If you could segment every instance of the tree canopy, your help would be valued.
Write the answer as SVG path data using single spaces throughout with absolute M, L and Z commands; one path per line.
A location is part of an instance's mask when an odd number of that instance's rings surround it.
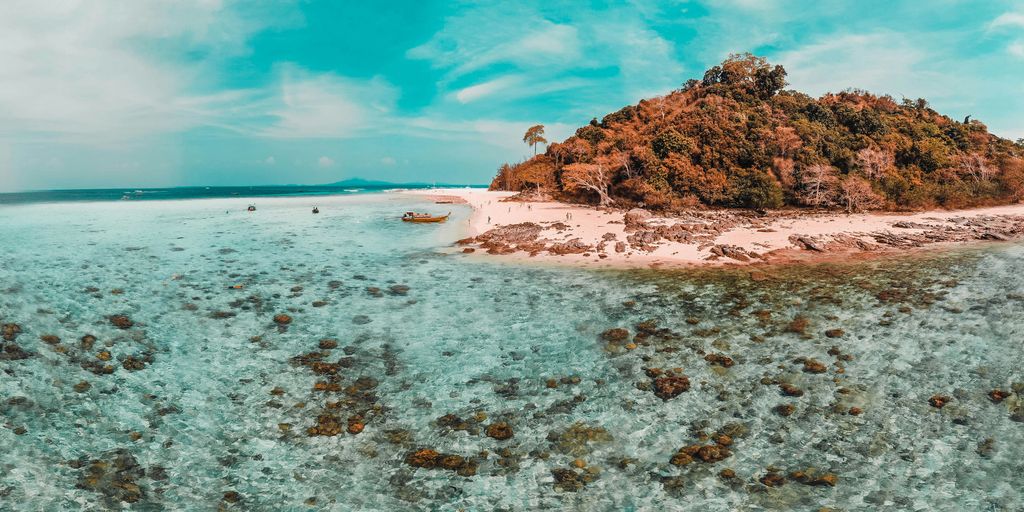
M 700 80 L 692 79 L 665 96 L 642 100 L 591 122 L 560 143 L 549 143 L 545 152 L 522 163 L 505 166 L 491 187 L 516 190 L 542 186 L 566 200 L 622 204 L 642 203 L 655 208 L 673 208 L 696 205 L 760 208 L 788 206 L 844 209 L 950 207 L 1005 203 L 1024 199 L 1024 145 L 991 135 L 984 124 L 974 119 L 955 120 L 934 111 L 924 99 L 899 101 L 859 90 L 848 90 L 815 98 L 786 88 L 786 69 L 751 54 L 739 54 L 708 70 Z M 523 141 L 533 146 L 545 142 L 542 125 L 528 129 Z M 580 175 L 601 179 L 597 187 L 581 186 Z

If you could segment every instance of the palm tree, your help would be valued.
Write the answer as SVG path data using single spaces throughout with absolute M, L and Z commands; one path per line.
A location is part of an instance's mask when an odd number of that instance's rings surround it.
M 526 132 L 523 138 L 523 142 L 533 147 L 535 156 L 538 152 L 536 147 L 538 143 L 545 143 L 549 142 L 543 137 L 544 133 L 544 125 L 536 125 L 529 128 Z

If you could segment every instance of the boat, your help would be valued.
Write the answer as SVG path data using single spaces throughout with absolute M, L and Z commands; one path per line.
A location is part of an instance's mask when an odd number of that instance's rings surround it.
M 436 216 L 423 213 L 407 212 L 402 216 L 402 221 L 406 222 L 423 223 L 437 223 L 446 221 L 450 215 L 450 212 L 443 216 Z
M 253 205 L 249 205 L 247 209 L 247 211 L 252 212 L 256 211 L 256 207 Z
M 314 214 L 319 214 L 320 212 L 318 208 L 319 207 L 313 207 L 312 212 Z

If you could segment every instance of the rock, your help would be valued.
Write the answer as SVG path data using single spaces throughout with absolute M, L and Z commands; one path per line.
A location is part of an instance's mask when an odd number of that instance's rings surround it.
M 788 383 L 781 383 L 779 387 L 783 395 L 787 396 L 796 397 L 800 397 L 804 395 L 804 391 L 798 387 Z
M 96 337 L 90 334 L 86 334 L 80 338 L 80 345 L 82 349 L 87 351 L 91 351 L 97 339 Z
M 338 418 L 332 415 L 326 414 L 322 414 L 317 417 L 317 424 L 307 429 L 307 434 L 310 436 L 323 436 L 332 437 L 341 433 L 341 425 Z
M 705 356 L 705 360 L 714 365 L 718 365 L 727 368 L 734 366 L 734 360 L 729 357 L 722 354 L 711 353 Z
M 859 415 L 863 413 L 862 409 L 858 407 L 851 407 L 848 411 L 849 416 L 850 415 L 855 416 Z
M 773 408 L 773 411 L 780 416 L 787 417 L 791 415 L 795 412 L 795 406 L 791 404 L 780 404 Z
M 352 323 L 356 325 L 363 325 L 367 324 L 371 322 L 371 320 L 368 316 L 364 315 L 355 315 L 352 319 Z
M 616 253 L 621 253 L 625 252 L 626 248 L 626 246 L 625 242 L 619 241 L 615 243 L 614 249 Z
M 39 339 L 45 343 L 52 345 L 56 345 L 62 341 L 58 336 L 54 335 L 42 335 Z
M 975 451 L 981 456 L 986 458 L 990 458 L 994 454 L 996 450 L 995 443 L 995 439 L 991 438 L 986 438 L 979 443 Z
M 360 415 L 353 415 L 348 418 L 347 423 L 347 432 L 354 435 L 361 433 L 364 429 L 365 425 L 363 421 L 363 417 Z
M 807 318 L 801 315 L 798 315 L 787 325 L 786 330 L 787 332 L 791 332 L 799 334 L 805 334 L 810 322 Z
M 242 495 L 235 491 L 228 491 L 223 494 L 223 501 L 229 503 L 237 503 L 242 501 Z
M 796 471 L 790 474 L 790 478 L 802 484 L 813 486 L 825 486 L 834 487 L 838 481 L 838 477 L 832 473 L 827 473 L 819 475 L 815 475 L 813 470 L 809 469 L 806 471 Z
M 734 470 L 730 468 L 726 468 L 719 473 L 719 477 L 723 479 L 732 479 L 736 477 L 736 474 Z
M 655 395 L 664 400 L 668 400 L 677 396 L 680 394 L 689 390 L 690 384 L 688 377 L 684 376 L 666 376 L 653 379 L 653 384 L 655 391 Z
M 727 448 L 717 445 L 704 445 L 706 446 L 701 446 L 697 453 L 697 457 L 705 463 L 713 463 L 724 459 L 731 456 L 731 452 Z
M 320 349 L 327 350 L 337 348 L 338 344 L 337 340 L 333 339 L 321 339 L 318 345 Z
M 276 314 L 273 318 L 273 322 L 279 325 L 288 325 L 292 323 L 293 319 L 289 315 L 281 313 L 282 314 Z
M 620 343 L 629 339 L 630 333 L 629 331 L 623 328 L 612 328 L 601 333 L 601 338 L 607 342 L 616 343 Z
M 7 323 L 0 326 L 0 334 L 5 341 L 15 341 L 16 337 L 23 331 L 20 325 L 15 323 Z
M 627 231 L 634 230 L 638 228 L 646 227 L 646 221 L 653 217 L 650 211 L 639 208 L 633 208 L 624 215 L 623 220 Z
M 119 502 L 136 503 L 146 498 L 146 493 L 139 484 L 139 480 L 145 477 L 145 471 L 131 454 L 124 450 L 117 450 L 105 454 L 103 458 L 90 461 L 84 473 L 79 478 L 75 487 L 100 494 L 105 498 L 106 504 L 105 508 L 118 509 L 122 508 Z
M 1004 391 L 1000 389 L 992 389 L 988 394 L 989 399 L 994 403 L 1001 403 L 1005 399 L 1010 396 L 1010 392 Z
M 785 484 L 785 478 L 777 473 L 773 472 L 769 472 L 758 480 L 763 484 L 768 487 L 777 487 L 781 486 Z
M 124 315 L 111 315 L 108 319 L 111 324 L 120 329 L 128 329 L 132 327 L 134 323 L 128 316 Z
M 80 393 L 85 393 L 91 388 L 91 384 L 87 381 L 83 380 L 73 386 L 74 391 Z
M 407 295 L 408 291 L 410 290 L 410 286 L 400 284 L 396 284 L 389 287 L 390 293 L 393 295 L 402 296 Z
M 557 468 L 551 470 L 554 480 L 554 489 L 566 492 L 576 492 L 583 488 L 586 484 L 583 477 L 583 474 L 568 468 Z
M 837 329 L 830 329 L 825 332 L 826 337 L 831 338 L 838 338 L 842 337 L 845 333 L 843 329 L 835 328 Z
M 489 437 L 499 440 L 506 440 L 512 438 L 514 434 L 512 428 L 505 422 L 496 422 L 496 423 L 489 424 L 485 430 L 485 434 Z
M 687 465 L 694 462 L 694 458 L 691 454 L 687 453 L 681 449 L 670 458 L 670 464 L 677 466 Z
M 553 430 L 547 434 L 547 439 L 551 444 L 552 450 L 559 453 L 576 457 L 584 456 L 592 451 L 591 444 L 605 444 L 613 441 L 612 436 L 602 427 L 592 427 L 583 423 L 576 423 L 563 431 Z
M 803 372 L 808 373 L 819 374 L 827 372 L 827 366 L 820 362 L 810 358 L 808 358 L 803 361 Z
M 946 406 L 951 400 L 952 402 L 952 397 L 944 395 L 937 395 L 939 394 L 931 396 L 928 401 L 931 406 L 940 409 Z
M 437 460 L 437 465 L 443 469 L 452 470 L 457 470 L 465 464 L 465 460 L 462 456 L 451 454 L 440 455 Z
M 440 455 L 437 451 L 430 449 L 419 449 L 407 455 L 405 460 L 406 464 L 416 467 L 430 469 L 434 467 Z

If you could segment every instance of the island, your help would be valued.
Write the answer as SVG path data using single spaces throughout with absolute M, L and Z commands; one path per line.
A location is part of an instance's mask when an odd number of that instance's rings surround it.
M 572 136 L 521 163 L 501 165 L 488 190 L 450 189 L 414 192 L 466 203 L 476 210 L 469 220 L 468 237 L 457 242 L 468 252 L 525 256 L 584 265 L 645 266 L 802 261 L 938 247 L 977 241 L 1005 241 L 1024 237 L 1024 141 L 1015 142 L 995 136 L 977 119 L 954 120 L 931 109 L 925 99 L 901 100 L 853 89 L 816 98 L 786 89 L 786 69 L 748 53 L 733 56 L 665 96 L 640 101 L 579 128 Z M 530 127 L 523 140 L 532 146 L 545 142 L 543 126 Z

